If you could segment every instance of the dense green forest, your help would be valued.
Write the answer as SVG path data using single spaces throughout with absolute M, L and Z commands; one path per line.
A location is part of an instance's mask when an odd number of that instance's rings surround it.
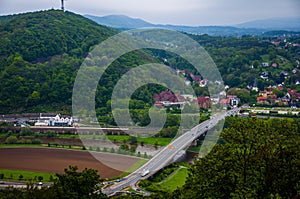
M 154 193 L 150 196 L 133 195 L 125 196 L 115 196 L 112 198 L 187 198 L 191 199 L 198 198 L 300 198 L 300 124 L 299 119 L 266 119 L 227 117 L 225 123 L 225 128 L 218 143 L 208 155 L 202 158 L 195 160 L 194 164 L 189 167 L 187 179 L 184 186 L 172 192 L 171 192 L 152 186 L 151 190 Z M 96 171 L 88 169 L 81 172 L 77 172 L 75 167 L 71 167 L 65 170 L 66 174 L 59 174 L 53 186 L 39 190 L 32 187 L 22 191 L 16 189 L 6 190 L 0 190 L 0 198 L 90 198 L 105 198 L 106 196 L 102 194 L 95 194 L 100 188 L 96 185 L 101 182 L 100 178 Z M 172 167 L 163 171 L 170 173 L 172 172 Z M 151 182 L 147 179 L 147 183 Z
M 95 45 L 118 32 L 117 30 L 99 25 L 92 21 L 74 13 L 53 10 L 0 17 L 0 114 L 20 112 L 57 112 L 71 114 L 71 102 L 72 90 L 76 73 L 87 54 Z M 221 73 L 224 81 L 231 89 L 231 94 L 238 94 L 243 103 L 251 103 L 256 100 L 255 93 L 250 93 L 247 89 L 247 85 L 253 85 L 256 78 L 258 87 L 261 91 L 271 85 L 275 85 L 283 82 L 286 87 L 299 89 L 295 84 L 299 77 L 299 72 L 293 74 L 292 70 L 298 66 L 300 48 L 289 44 L 295 44 L 300 42 L 300 38 L 287 37 L 285 42 L 279 37 L 273 38 L 265 36 L 221 37 L 214 37 L 206 35 L 189 35 L 206 49 L 214 60 Z M 153 50 L 143 50 L 126 54 L 112 64 L 100 80 L 96 95 L 96 108 L 99 121 L 103 123 L 114 124 L 110 109 L 110 97 L 115 84 L 122 75 L 132 68 L 141 64 L 150 63 L 164 63 L 174 69 L 185 69 L 189 73 L 197 74 L 191 65 L 181 58 L 165 51 Z M 141 113 L 143 119 L 133 118 L 145 124 L 150 120 L 146 114 L 153 103 L 152 95 L 166 89 L 161 86 L 148 85 L 137 90 L 132 97 L 132 114 Z M 192 83 L 195 93 L 199 96 L 209 95 L 207 88 L 200 88 L 197 83 Z M 262 62 L 277 63 L 277 67 L 262 67 Z M 269 80 L 264 80 L 260 78 L 261 72 L 269 72 Z M 283 70 L 287 72 L 288 76 L 282 75 Z M 279 45 L 271 44 L 274 39 Z M 236 92 L 235 87 L 243 89 Z
M 185 185 L 181 189 L 176 191 L 176 198 L 292 198 L 300 194 L 300 189 L 299 185 L 300 181 L 300 151 L 299 120 L 287 119 L 282 120 L 278 119 L 271 119 L 265 120 L 253 118 L 243 119 L 229 117 L 226 122 L 226 127 L 220 136 L 223 143 L 218 145 L 205 157 L 196 161 L 189 171 L 190 173 Z
M 0 22 L 0 77 L 1 81 L 0 90 L 0 113 L 31 111 L 64 111 L 70 114 L 71 98 L 72 88 L 77 71 L 83 60 L 92 47 L 112 35 L 117 33 L 116 30 L 106 27 L 100 26 L 93 22 L 79 15 L 72 13 L 53 10 L 39 12 L 22 14 L 12 16 Z

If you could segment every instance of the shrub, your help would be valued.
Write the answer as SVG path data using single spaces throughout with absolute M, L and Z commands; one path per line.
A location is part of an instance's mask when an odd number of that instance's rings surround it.
M 131 153 L 135 153 L 136 152 L 136 148 L 138 148 L 134 145 L 131 145 L 130 147 L 130 151 Z
M 129 151 L 129 146 L 126 144 L 122 144 L 119 149 L 121 150 L 128 151 Z
M 130 139 L 129 137 L 130 144 L 137 144 L 137 138 L 134 136 L 130 136 Z
M 43 179 L 43 177 L 42 176 L 38 176 L 38 181 L 42 181 Z
M 40 139 L 34 139 L 33 141 L 32 139 L 32 144 L 41 144 L 41 143 Z
M 58 143 L 48 143 L 48 147 L 52 147 L 53 146 L 58 147 Z
M 46 133 L 46 137 L 50 138 L 51 137 L 55 137 L 56 135 L 54 131 L 52 131 L 48 130 Z
M 19 144 L 25 144 L 26 142 L 27 141 L 23 138 L 19 140 L 17 140 L 18 145 Z
M 144 154 L 144 158 L 147 158 L 148 156 L 146 152 Z
M 22 129 L 21 127 L 20 135 L 23 136 L 28 136 L 33 134 L 31 130 L 29 128 L 23 127 Z
M 110 152 L 113 153 L 115 153 L 115 149 L 113 148 L 111 148 Z
M 6 138 L 5 143 L 9 144 L 13 144 L 17 143 L 17 137 L 15 136 L 10 136 Z

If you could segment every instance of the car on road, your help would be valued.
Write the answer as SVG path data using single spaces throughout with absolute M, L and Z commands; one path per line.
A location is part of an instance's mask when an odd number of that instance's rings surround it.
M 141 177 L 143 177 L 149 174 L 151 172 L 147 169 L 144 169 L 142 173 L 141 172 Z

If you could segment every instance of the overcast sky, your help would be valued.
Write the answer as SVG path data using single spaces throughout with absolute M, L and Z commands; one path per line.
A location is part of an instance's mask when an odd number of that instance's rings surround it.
M 253 20 L 280 17 L 300 16 L 300 0 L 67 0 L 65 3 L 66 10 L 81 14 L 90 14 L 100 16 L 115 14 L 121 14 L 136 18 L 140 18 L 152 23 L 187 25 L 231 25 Z M 44 10 L 54 8 L 59 9 L 61 0 L 0 0 L 0 15 L 20 13 L 31 11 Z

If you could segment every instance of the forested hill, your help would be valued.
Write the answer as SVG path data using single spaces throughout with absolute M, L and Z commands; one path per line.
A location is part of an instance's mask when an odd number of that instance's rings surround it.
M 35 61 L 42 58 L 46 58 L 50 56 L 66 53 L 71 55 L 82 56 L 88 51 L 90 47 L 96 44 L 115 33 L 117 32 L 110 28 L 98 25 L 94 22 L 79 15 L 69 12 L 63 12 L 59 10 L 51 10 L 47 11 L 43 11 L 10 16 L 4 16 L 0 18 L 0 30 L 1 34 L 0 41 L 0 56 L 8 56 L 17 52 L 27 61 Z
M 23 112 L 58 112 L 64 114 L 71 114 L 71 99 L 73 86 L 77 71 L 89 51 L 97 44 L 119 32 L 115 29 L 99 25 L 83 16 L 68 12 L 63 12 L 59 10 L 44 11 L 0 17 L 0 114 Z M 243 103 L 255 103 L 256 93 L 251 94 L 247 89 L 256 82 L 259 91 L 280 84 L 284 84 L 286 88 L 298 89 L 299 73 L 300 40 L 299 36 L 286 34 L 286 36 L 275 37 L 267 35 L 263 37 L 248 36 L 238 37 L 215 37 L 207 35 L 188 35 L 193 39 L 201 44 L 214 60 L 221 74 L 225 84 L 236 94 L 236 88 L 241 88 L 243 92 L 239 97 Z M 162 51 L 136 51 L 125 55 L 115 61 L 106 72 L 110 74 L 104 74 L 99 82 L 96 94 L 96 106 L 97 114 L 102 117 L 98 120 L 109 124 L 113 124 L 110 108 L 110 99 L 114 86 L 122 75 L 133 67 L 147 63 L 159 62 L 168 65 L 172 68 L 186 70 L 186 79 L 191 74 L 198 75 L 191 65 L 179 57 Z M 160 93 L 163 88 L 149 87 L 138 90 L 132 97 L 139 105 L 137 109 L 142 109 L 146 113 L 145 107 L 151 107 L 153 102 L 152 97 L 154 93 Z M 208 95 L 207 88 L 202 88 L 196 80 L 192 85 L 197 96 L 203 96 Z M 270 67 L 265 67 L 262 63 L 267 63 Z M 284 96 L 284 92 L 278 92 L 280 96 Z
M 114 29 L 99 25 L 94 22 L 79 15 L 69 12 L 63 12 L 59 10 L 50 10 L 9 16 L 0 16 L 0 113 L 17 112 L 34 108 L 38 111 L 43 110 L 48 111 L 69 109 L 70 105 L 72 86 L 78 69 L 85 56 L 92 47 L 102 41 L 118 32 Z

